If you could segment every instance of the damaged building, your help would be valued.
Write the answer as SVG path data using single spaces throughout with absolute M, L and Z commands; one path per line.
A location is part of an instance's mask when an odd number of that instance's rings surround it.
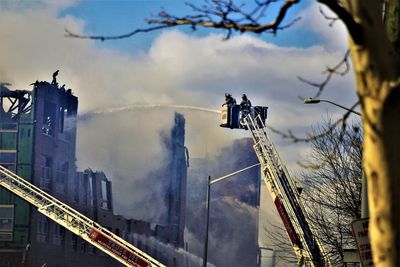
M 163 177 L 168 214 L 167 214 L 165 219 L 166 225 L 170 226 L 172 231 L 168 241 L 168 243 L 172 244 L 176 247 L 184 247 L 184 232 L 185 224 L 186 202 L 187 180 L 187 170 L 189 163 L 189 154 L 184 142 L 185 142 L 185 119 L 183 115 L 179 113 L 175 113 L 174 118 L 174 125 L 169 134 L 165 134 L 163 137 L 163 142 L 166 148 L 168 163 L 163 171 L 164 177 Z
M 60 89 L 57 84 L 36 81 L 32 91 L 20 90 L 12 91 L 2 84 L 0 98 L 1 104 L 0 113 L 0 135 L 1 143 L 0 152 L 1 164 L 55 197 L 62 201 L 67 201 L 68 187 L 68 182 L 72 180 L 75 174 L 76 115 L 78 103 L 77 97 L 73 96 L 71 90 Z M 60 246 L 63 241 L 63 230 L 57 225 L 50 222 L 25 202 L 4 189 L 0 189 L 0 202 L 2 206 L 2 213 L 13 215 L 13 219 L 6 225 L 3 219 L 1 227 L 0 248 L 5 251 L 12 266 L 21 265 L 21 259 L 28 260 L 28 256 L 34 253 L 38 249 L 49 246 L 49 252 L 60 253 L 56 248 L 53 252 L 51 244 Z M 1 253 L 1 258 L 6 257 L 5 253 Z M 50 232 L 55 234 L 50 236 Z
M 185 221 L 187 160 L 187 153 L 184 143 L 184 117 L 179 114 L 175 115 L 175 123 L 170 134 L 164 136 L 163 140 L 170 154 L 170 160 L 164 170 L 166 191 L 165 195 L 168 205 L 168 213 L 163 224 L 157 225 L 138 220 L 125 218 L 114 214 L 113 206 L 112 185 L 103 172 L 87 169 L 77 173 L 75 161 L 78 98 L 72 94 L 72 90 L 58 85 L 56 79 L 57 71 L 52 82 L 34 82 L 32 91 L 22 90 L 11 90 L 4 84 L 0 84 L 0 164 L 14 172 L 26 180 L 87 216 L 106 228 L 137 246 L 168 265 L 172 265 L 181 260 L 175 253 L 175 247 L 182 247 L 184 242 L 183 237 Z M 43 215 L 24 201 L 7 190 L 0 187 L 0 266 L 54 266 L 58 267 L 75 266 L 120 266 L 116 261 Z M 167 251 L 170 246 L 172 245 L 171 253 Z

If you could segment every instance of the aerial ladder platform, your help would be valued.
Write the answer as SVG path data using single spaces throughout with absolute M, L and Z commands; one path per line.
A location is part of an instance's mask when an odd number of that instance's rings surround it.
M 267 107 L 251 107 L 248 111 L 243 112 L 239 105 L 228 106 L 224 105 L 221 111 L 221 127 L 250 130 L 254 143 L 253 147 L 261 166 L 261 171 L 262 177 L 269 191 L 287 232 L 293 248 L 298 260 L 298 266 L 317 267 L 328 267 L 332 266 L 330 261 L 313 229 L 301 200 L 299 191 L 294 181 L 291 177 L 277 151 L 274 144 L 268 136 L 266 131 L 265 122 L 267 115 Z
M 165 265 L 159 262 L 147 254 L 138 249 L 131 244 L 82 214 L 22 178 L 0 165 L 0 185 L 4 187 L 13 193 L 37 208 L 39 212 L 75 234 L 126 266 L 135 267 L 165 267 Z

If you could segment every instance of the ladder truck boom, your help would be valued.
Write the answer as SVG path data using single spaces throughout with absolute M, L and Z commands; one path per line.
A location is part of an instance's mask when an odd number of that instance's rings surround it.
M 245 112 L 241 111 L 237 104 L 234 106 L 223 106 L 221 114 L 221 127 L 245 129 L 250 131 L 254 142 L 253 147 L 261 165 L 261 170 L 263 179 L 271 195 L 278 212 L 282 220 L 298 260 L 298 266 L 326 267 L 331 266 L 330 260 L 327 256 L 310 223 L 305 209 L 302 204 L 296 184 L 289 174 L 273 143 L 268 136 L 264 124 L 266 119 L 267 107 L 251 107 L 249 111 Z
M 80 213 L 22 178 L 0 165 L 0 185 L 26 201 L 37 208 L 39 212 L 56 222 L 107 254 L 120 262 L 126 266 L 135 267 L 166 267 L 164 265 L 105 228 Z

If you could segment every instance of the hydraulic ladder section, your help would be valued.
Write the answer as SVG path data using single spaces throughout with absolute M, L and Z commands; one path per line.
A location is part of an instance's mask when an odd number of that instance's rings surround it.
M 330 260 L 326 255 L 320 242 L 314 233 L 308 220 L 306 212 L 301 202 L 298 190 L 294 182 L 291 178 L 276 149 L 272 141 L 268 138 L 263 120 L 257 115 L 254 119 L 249 113 L 244 119 L 248 129 L 251 131 L 254 143 L 254 149 L 261 164 L 262 176 L 270 192 L 290 239 L 295 252 L 298 258 L 298 266 L 307 266 L 326 267 L 331 266 Z
M 124 240 L 72 208 L 53 197 L 7 169 L 0 165 L 0 185 L 17 195 L 37 208 L 39 212 L 43 214 L 85 240 L 102 251 L 120 262 L 126 266 L 139 267 L 166 267 L 164 265 Z

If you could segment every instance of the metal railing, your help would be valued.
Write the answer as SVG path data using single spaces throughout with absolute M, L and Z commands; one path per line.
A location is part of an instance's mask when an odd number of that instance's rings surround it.
M 101 233 L 112 241 L 148 263 L 148 266 L 165 267 L 164 265 L 143 252 L 113 233 L 80 213 L 32 184 L 0 165 L 0 185 L 17 195 L 34 206 L 37 207 L 39 212 L 51 219 L 88 242 L 127 266 L 142 266 L 131 262 L 96 242 L 90 238 L 89 234 L 93 229 Z
M 264 180 L 271 193 L 273 198 L 278 198 L 282 203 L 296 234 L 299 239 L 301 244 L 292 244 L 299 261 L 299 265 L 324 266 L 331 266 L 330 260 L 326 255 L 323 248 L 309 222 L 306 211 L 302 203 L 295 183 L 289 174 L 273 143 L 267 135 L 265 126 L 261 118 L 257 115 L 254 119 L 250 114 L 245 117 L 247 128 L 251 131 L 254 143 L 254 149 L 262 166 Z

